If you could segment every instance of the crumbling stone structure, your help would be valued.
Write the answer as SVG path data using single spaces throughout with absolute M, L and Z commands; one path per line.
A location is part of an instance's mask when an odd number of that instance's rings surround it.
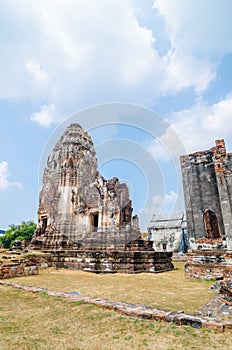
M 39 274 L 39 268 L 46 268 L 52 265 L 52 257 L 50 254 L 40 253 L 33 254 L 21 253 L 18 250 L 15 254 L 13 250 L 9 251 L 4 250 L 0 257 L 0 279 L 15 277 L 19 277 L 35 275 Z
M 87 245 L 94 247 L 103 246 L 109 248 L 115 244 L 120 244 L 131 241 L 139 236 L 138 220 L 136 216 L 132 218 L 132 214 L 133 210 L 131 201 L 129 197 L 129 192 L 126 184 L 121 184 L 116 177 L 107 181 L 98 173 L 96 155 L 91 137 L 77 124 L 71 124 L 64 133 L 55 146 L 53 151 L 48 159 L 43 179 L 43 187 L 40 193 L 38 216 L 38 226 L 37 231 L 32 243 L 40 245 L 40 249 L 47 248 L 55 249 L 60 246 L 70 247 L 74 246 Z
M 222 301 L 227 305 L 232 306 L 232 283 L 231 279 L 225 279 L 222 283 L 221 281 L 220 291 L 219 291 L 222 295 Z
M 11 278 L 16 277 L 20 277 L 27 276 L 36 275 L 39 273 L 39 269 L 38 266 L 26 266 L 22 264 L 20 265 L 12 265 L 2 264 L 4 265 L 0 265 L 0 279 Z
M 148 270 L 156 265 L 154 253 L 150 243 L 146 242 L 141 243 L 138 219 L 137 215 L 132 216 L 133 209 L 127 185 L 121 182 L 115 177 L 109 180 L 104 179 L 98 171 L 96 155 L 92 139 L 88 133 L 84 131 L 79 124 L 71 124 L 58 141 L 48 159 L 43 178 L 43 186 L 40 193 L 38 215 L 38 226 L 30 245 L 31 249 L 36 249 L 53 252 L 64 251 L 61 259 L 72 267 L 88 269 L 88 263 L 92 270 L 101 270 L 106 266 L 112 266 L 112 270 L 124 270 L 125 266 L 129 264 L 136 270 L 139 265 L 143 269 Z M 113 264 L 114 259 L 112 254 L 105 254 L 101 264 L 99 264 L 99 254 L 87 254 L 87 251 L 126 251 L 139 251 L 139 255 L 128 253 L 124 260 L 123 253 L 116 258 L 117 263 Z M 173 268 L 171 261 L 170 254 L 162 254 L 162 263 L 157 265 L 158 269 L 164 270 Z M 85 252 L 80 259 L 80 251 Z M 118 261 L 122 263 L 122 267 L 118 266 Z M 54 258 L 57 263 L 62 260 Z M 54 257 L 61 256 L 54 253 Z M 148 255 L 147 250 L 153 253 Z
M 223 271 L 225 267 L 232 271 L 231 260 L 230 254 L 226 254 L 226 250 L 232 250 L 232 213 L 231 209 L 232 201 L 232 153 L 227 153 L 226 150 L 224 140 L 216 140 L 216 146 L 208 150 L 202 151 L 187 155 L 181 157 L 181 163 L 186 212 L 187 224 L 190 247 L 192 250 L 189 254 L 190 259 L 186 267 L 188 277 L 199 277 L 207 275 L 210 278 L 218 278 L 223 275 Z M 217 262 L 218 268 L 215 269 L 216 265 L 212 262 Z

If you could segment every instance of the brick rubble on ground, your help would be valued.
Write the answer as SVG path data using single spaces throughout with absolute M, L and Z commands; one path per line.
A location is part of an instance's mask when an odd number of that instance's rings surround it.
M 173 323 L 177 325 L 186 325 L 190 326 L 194 328 L 206 328 L 215 330 L 222 331 L 226 328 L 232 328 L 232 322 L 224 322 L 219 319 L 213 319 L 209 317 L 204 317 L 196 315 L 189 315 L 184 313 L 183 311 L 175 312 L 168 310 L 161 309 L 143 305 L 128 303 L 111 301 L 107 299 L 97 298 L 85 297 L 77 293 L 62 292 L 54 291 L 38 287 L 28 286 L 12 282 L 0 280 L 0 285 L 6 285 L 29 292 L 35 293 L 40 292 L 44 292 L 51 296 L 60 297 L 65 298 L 72 302 L 82 302 L 85 304 L 90 304 L 119 312 L 120 314 L 132 317 L 139 317 L 144 319 L 155 320 L 161 320 Z

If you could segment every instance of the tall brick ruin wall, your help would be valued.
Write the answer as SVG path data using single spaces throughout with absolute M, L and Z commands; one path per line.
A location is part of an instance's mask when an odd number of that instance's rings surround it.
M 187 223 L 190 240 L 190 245 L 193 250 L 198 249 L 198 240 L 207 237 L 204 219 L 203 220 L 204 213 L 208 210 L 212 211 L 216 216 L 220 235 L 223 244 L 228 250 L 232 250 L 232 153 L 226 153 L 224 140 L 216 140 L 216 146 L 209 150 L 197 152 L 187 155 L 181 157 L 181 162 L 182 174 L 185 202 Z

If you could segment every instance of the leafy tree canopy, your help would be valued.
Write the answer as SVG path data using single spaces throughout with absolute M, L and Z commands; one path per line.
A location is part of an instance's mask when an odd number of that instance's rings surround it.
M 15 240 L 24 240 L 28 242 L 30 241 L 33 235 L 36 228 L 36 224 L 32 221 L 24 221 L 19 225 L 15 225 L 13 224 L 9 226 L 9 229 L 7 229 L 5 235 L 1 237 L 0 238 L 0 243 L 3 244 L 4 248 L 11 248 Z

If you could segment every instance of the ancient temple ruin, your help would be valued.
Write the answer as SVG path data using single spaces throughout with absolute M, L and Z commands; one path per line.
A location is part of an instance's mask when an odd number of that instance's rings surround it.
M 84 131 L 79 124 L 71 124 L 58 141 L 48 159 L 43 178 L 43 186 L 39 196 L 38 226 L 31 243 L 31 248 L 52 252 L 60 266 L 98 270 L 122 270 L 126 269 L 139 270 L 146 270 L 151 268 L 164 270 L 173 268 L 171 261 L 171 254 L 161 253 L 155 256 L 152 247 L 152 243 L 143 241 L 140 237 L 138 219 L 137 215 L 132 216 L 133 209 L 127 185 L 120 182 L 118 178 L 107 180 L 99 173 L 93 141 L 88 133 Z
M 187 225 L 189 236 L 189 242 L 191 250 L 188 254 L 189 262 L 186 267 L 186 272 L 188 277 L 219 278 L 223 275 L 230 275 L 232 272 L 232 177 L 232 153 L 227 153 L 224 140 L 216 140 L 216 146 L 210 149 L 187 155 L 181 157 L 181 164 L 184 192 L 186 211 Z
M 140 236 L 137 216 L 132 217 L 133 211 L 128 189 L 126 184 L 121 184 L 117 177 L 106 181 L 99 173 L 97 167 L 97 160 L 92 140 L 88 133 L 83 131 L 82 127 L 77 124 L 71 124 L 56 144 L 53 151 L 48 159 L 43 179 L 43 187 L 40 193 L 38 216 L 38 221 L 37 238 L 46 237 L 46 232 L 53 230 L 62 233 L 63 238 L 66 237 L 66 245 L 71 246 L 74 244 L 82 244 L 96 246 L 104 245 L 109 248 L 111 245 L 125 243 Z M 44 246 L 49 245 L 53 248 L 60 245 L 59 241 L 53 242 L 47 237 L 44 241 Z

